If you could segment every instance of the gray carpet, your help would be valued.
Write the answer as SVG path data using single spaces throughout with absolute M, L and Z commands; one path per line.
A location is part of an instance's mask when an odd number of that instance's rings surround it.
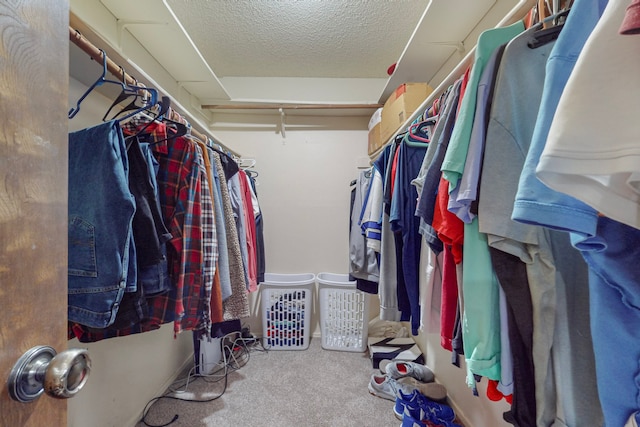
M 375 372 L 367 353 L 357 353 L 323 350 L 320 338 L 313 338 L 307 350 L 287 351 L 251 352 L 245 366 L 228 374 L 226 390 L 220 398 L 207 403 L 196 403 L 162 399 L 152 406 L 145 421 L 150 425 L 164 425 L 178 415 L 178 419 L 170 425 L 174 427 L 249 426 L 256 427 L 267 426 L 290 427 L 309 426 L 346 427 L 359 426 L 376 427 L 399 426 L 401 422 L 392 414 L 393 402 L 371 395 L 367 388 L 371 374 Z M 224 381 L 214 377 L 206 380 L 201 378 L 188 384 L 187 391 L 176 395 L 185 398 L 209 399 L 220 394 L 224 387 Z M 135 427 L 145 427 L 141 421 Z

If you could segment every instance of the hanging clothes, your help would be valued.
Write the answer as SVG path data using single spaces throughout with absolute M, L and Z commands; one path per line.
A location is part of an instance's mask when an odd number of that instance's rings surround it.
M 402 256 L 397 268 L 402 269 L 405 291 L 409 303 L 407 308 L 400 307 L 402 312 L 408 312 L 413 336 L 417 335 L 420 323 L 419 286 L 419 268 L 421 241 L 418 231 L 419 227 L 419 221 L 415 214 L 417 198 L 411 182 L 418 173 L 427 148 L 425 142 L 414 142 L 415 140 L 411 135 L 407 135 L 405 140 L 401 142 L 397 151 L 398 155 L 396 179 L 393 192 L 389 218 L 391 230 L 402 238 L 396 241 L 397 246 L 402 245 Z
M 634 92 L 633 86 L 624 85 L 624 90 L 603 87 L 601 82 L 586 93 L 580 93 L 587 83 L 591 85 L 605 73 L 610 77 L 612 71 L 625 80 L 622 75 L 635 69 L 636 54 L 629 54 L 635 47 L 632 37 L 622 36 L 617 32 L 628 2 L 616 1 L 607 2 L 579 1 L 574 5 L 561 33 L 548 65 L 554 73 L 548 84 L 549 89 L 546 106 L 539 118 L 540 131 L 534 140 L 536 151 L 531 154 L 530 170 L 536 168 L 537 177 L 555 192 L 535 183 L 531 173 L 521 177 L 517 208 L 513 213 L 515 219 L 525 221 L 534 220 L 543 225 L 570 231 L 573 245 L 580 250 L 589 267 L 589 288 L 591 325 L 598 391 L 606 425 L 623 425 L 632 418 L 637 419 L 637 369 L 638 351 L 627 344 L 635 341 L 639 315 L 636 295 L 638 294 L 637 263 L 633 257 L 637 255 L 638 228 L 633 214 L 637 207 L 632 191 L 634 170 L 629 161 L 637 147 L 635 133 L 638 123 L 630 117 L 630 110 L 619 106 Z M 612 122 L 592 124 L 577 116 L 590 96 L 598 96 L 605 91 L 608 99 L 616 102 L 616 109 L 619 113 Z M 578 123 L 586 129 L 578 152 L 569 139 L 576 137 L 584 129 L 571 129 Z M 613 145 L 593 144 L 603 134 Z M 611 348 L 617 348 L 620 357 L 613 361 Z M 553 86 L 563 89 L 559 97 L 557 89 L 551 92 Z M 540 215 L 533 217 L 535 211 L 540 211 Z M 615 69 L 604 70 L 614 64 Z
M 199 156 L 201 156 L 203 161 L 199 163 L 200 180 L 202 185 L 201 198 L 202 252 L 202 259 L 203 291 L 198 312 L 202 313 L 201 323 L 201 327 L 209 337 L 210 335 L 212 322 L 217 322 L 222 321 L 222 301 L 220 288 L 213 289 L 216 266 L 218 255 L 212 194 L 210 190 L 209 177 L 207 173 L 206 164 L 204 156 L 206 152 L 199 144 L 196 144 L 196 149 Z
M 258 274 L 257 269 L 257 264 L 256 229 L 254 211 L 252 198 L 252 194 L 246 173 L 241 169 L 238 172 L 238 176 L 240 187 L 242 207 L 241 208 L 244 219 L 245 227 L 245 236 L 247 255 L 248 292 L 256 292 L 258 283 L 257 278 Z
M 109 327 L 114 322 L 125 291 L 134 292 L 136 288 L 135 246 L 133 242 L 132 223 L 135 211 L 135 201 L 129 189 L 128 178 L 128 164 L 124 139 L 117 123 L 112 121 L 69 134 L 69 212 L 68 315 L 69 321 L 95 328 Z
M 245 270 L 243 263 L 238 232 L 235 219 L 228 188 L 226 184 L 227 180 L 222 162 L 223 157 L 229 173 L 237 173 L 236 166 L 226 156 L 213 152 L 213 162 L 216 168 L 221 190 L 222 202 L 227 240 L 227 244 L 229 256 L 229 265 L 232 290 L 232 295 L 223 302 L 224 320 L 231 320 L 249 316 L 249 306 L 247 292 L 247 286 Z
M 250 170 L 247 174 L 247 178 L 250 184 L 250 188 L 252 193 L 252 203 L 254 210 L 254 216 L 256 231 L 256 252 L 257 274 L 257 284 L 264 282 L 264 277 L 266 270 L 265 245 L 264 242 L 264 226 L 262 214 L 259 204 L 256 186 L 257 184 L 255 178 L 251 172 L 255 172 Z
M 390 164 L 394 156 L 395 150 L 395 144 L 386 146 L 382 153 L 374 162 L 374 175 L 367 199 L 362 221 L 362 226 L 367 238 L 367 246 L 372 248 L 378 252 L 380 261 L 379 266 L 380 279 L 379 283 L 380 315 L 381 320 L 396 321 L 402 319 L 398 304 L 397 285 L 396 246 L 395 240 L 388 221 L 389 214 L 385 200 L 385 182 L 391 170 Z
M 456 191 L 451 193 L 448 203 L 448 210 L 465 223 L 471 223 L 477 215 L 477 201 L 484 150 L 486 132 L 492 103 L 495 80 L 505 45 L 501 45 L 496 48 L 487 61 L 478 82 L 476 106 L 470 137 L 468 153 L 463 173 Z M 507 308 L 505 295 L 502 286 L 499 290 L 500 324 L 500 380 L 489 379 L 488 383 L 487 396 L 492 400 L 500 400 L 504 398 L 512 401 L 513 387 L 513 372 Z M 533 390 L 533 380 L 526 385 L 531 385 L 530 397 L 535 401 Z M 492 265 L 498 274 L 497 268 L 492 257 Z M 535 408 L 531 419 L 535 418 Z M 460 305 L 463 312 L 465 305 Z M 461 330 L 458 335 L 463 335 Z
M 349 273 L 356 281 L 356 287 L 360 290 L 369 293 L 377 294 L 378 290 L 379 274 L 378 262 L 376 253 L 373 248 L 367 246 L 366 241 L 366 236 L 361 227 L 363 208 L 366 203 L 365 198 L 368 194 L 373 174 L 372 169 L 361 171 L 356 180 L 354 188 L 352 190 L 352 201 L 350 215 L 349 256 Z
M 213 161 L 211 170 L 213 181 L 213 187 L 212 185 L 216 221 L 215 221 L 218 249 L 218 262 L 216 271 L 217 281 L 219 282 L 221 291 L 221 297 L 223 301 L 230 297 L 232 293 L 229 262 L 229 253 L 227 243 L 227 234 L 224 221 L 223 204 L 221 193 L 221 186 L 215 161 Z M 214 159 L 214 153 L 212 148 L 207 147 L 208 156 L 210 160 Z
M 70 317 L 69 336 L 88 342 L 154 330 L 166 323 L 173 322 L 175 334 L 188 329 L 209 336 L 213 325 L 227 319 L 237 319 L 248 316 L 248 304 L 242 259 L 234 258 L 235 264 L 230 264 L 228 235 L 237 234 L 235 227 L 226 233 L 230 223 L 235 224 L 232 211 L 225 219 L 223 193 L 228 194 L 225 172 L 217 154 L 200 141 L 186 137 L 172 137 L 172 130 L 162 123 L 150 121 L 148 117 L 136 116 L 119 127 L 119 122 L 109 122 L 95 128 L 108 130 L 123 141 L 128 138 L 129 151 L 114 157 L 124 166 L 131 158 L 131 174 L 127 173 L 129 192 L 123 193 L 137 202 L 139 218 L 134 217 L 127 223 L 135 232 L 127 253 L 130 258 L 126 268 L 119 268 L 119 275 L 127 277 L 118 293 L 119 300 L 104 298 L 101 304 L 109 304 L 112 308 L 110 324 L 89 324 L 86 320 Z M 239 275 L 241 288 L 233 290 L 231 277 Z M 223 281 L 226 286 L 226 305 L 222 296 Z M 78 156 L 74 163 L 91 164 Z M 219 268 L 220 257 L 224 266 L 222 279 Z M 92 192 L 96 193 L 94 183 L 87 179 Z M 220 244 L 219 237 L 225 237 L 225 244 Z M 227 168 L 231 171 L 233 167 L 230 161 Z M 215 179 L 221 173 L 224 180 Z M 123 208 L 127 205 L 118 203 Z

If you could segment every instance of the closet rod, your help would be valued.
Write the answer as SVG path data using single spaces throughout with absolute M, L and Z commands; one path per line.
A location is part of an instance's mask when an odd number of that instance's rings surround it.
M 91 58 L 99 63 L 103 63 L 103 52 L 85 37 L 77 30 L 69 25 L 69 39 L 84 52 L 88 54 Z M 109 72 L 118 79 L 125 82 L 128 85 L 137 85 L 140 83 L 131 76 L 125 72 L 123 68 L 107 56 L 106 65 Z M 204 142 L 212 139 L 190 126 L 190 134 Z M 169 115 L 169 119 L 177 121 L 181 121 L 184 117 L 170 107 Z M 238 158 L 242 156 L 217 141 L 214 141 L 214 143 L 221 146 L 224 151 L 228 151 Z
M 410 116 L 399 128 L 386 143 L 369 156 L 373 161 L 388 145 L 394 141 L 397 135 L 405 131 L 411 124 L 415 120 L 433 104 L 434 100 L 447 90 L 458 78 L 464 74 L 466 69 L 473 65 L 476 47 L 474 46 L 445 78 Z M 505 27 L 523 19 L 537 3 L 539 0 L 520 0 L 510 11 L 494 28 Z

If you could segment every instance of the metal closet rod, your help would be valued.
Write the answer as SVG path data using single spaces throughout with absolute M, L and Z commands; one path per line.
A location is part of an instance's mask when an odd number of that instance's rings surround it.
M 99 63 L 103 63 L 103 51 L 98 48 L 73 27 L 69 26 L 69 37 L 72 42 L 93 59 Z M 107 56 L 106 60 L 107 70 L 118 79 L 125 82 L 128 85 L 137 85 L 141 83 L 125 72 L 124 69 Z M 204 142 L 206 142 L 213 139 L 195 129 L 191 125 L 190 130 L 190 134 Z M 170 107 L 169 115 L 169 119 L 178 121 L 185 117 Z M 215 144 L 221 146 L 223 150 L 231 153 L 237 157 L 241 157 L 240 155 L 217 141 L 213 141 Z
M 467 68 L 473 65 L 475 52 L 475 45 L 464 57 L 458 64 L 433 91 L 427 98 L 400 127 L 384 145 L 370 155 L 370 159 L 376 159 L 385 148 L 395 140 L 396 136 L 406 130 L 411 124 L 415 120 L 432 105 L 434 100 L 447 90 L 459 77 L 463 75 Z M 512 24 L 524 18 L 538 2 L 538 0 L 520 0 L 511 10 L 494 28 L 504 27 Z

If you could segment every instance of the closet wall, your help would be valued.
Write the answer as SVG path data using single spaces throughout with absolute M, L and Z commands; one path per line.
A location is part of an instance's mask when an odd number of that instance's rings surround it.
M 285 131 L 283 137 L 279 115 L 215 114 L 214 132 L 227 144 L 242 153 L 243 157 L 256 159 L 258 197 L 263 213 L 267 273 L 318 273 L 323 272 L 348 273 L 348 241 L 350 182 L 358 175 L 358 165 L 367 166 L 367 117 L 305 116 L 288 115 L 285 111 Z M 252 296 L 252 317 L 247 322 L 255 333 L 262 334 L 261 312 L 257 295 Z M 315 336 L 319 336 L 318 304 L 315 305 L 312 327 Z

